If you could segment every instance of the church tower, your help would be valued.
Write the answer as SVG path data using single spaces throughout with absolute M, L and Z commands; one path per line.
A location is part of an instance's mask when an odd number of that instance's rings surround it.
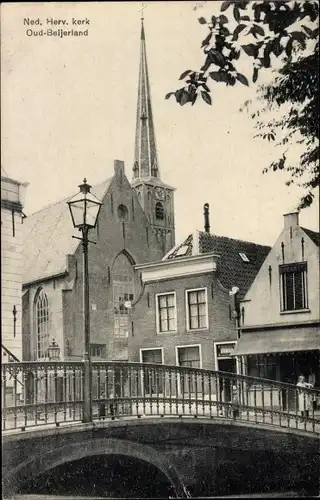
M 147 63 L 146 48 L 144 25 L 142 16 L 141 23 L 141 38 L 139 75 L 136 126 L 135 147 L 133 173 L 132 187 L 136 192 L 140 203 L 144 211 L 148 217 L 156 234 L 160 241 L 165 255 L 174 245 L 175 241 L 174 210 L 174 188 L 166 184 L 161 180 L 156 146 L 154 122 L 152 111 L 149 76 Z

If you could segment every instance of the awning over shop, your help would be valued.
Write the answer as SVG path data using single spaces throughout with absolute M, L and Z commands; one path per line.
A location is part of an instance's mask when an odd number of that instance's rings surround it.
M 128 361 L 128 350 L 129 349 L 125 348 L 121 350 L 120 350 L 114 354 L 112 360 L 115 361 Z
M 299 351 L 320 350 L 320 327 L 310 327 L 298 328 L 283 328 L 254 332 L 243 332 L 235 348 L 232 353 L 233 356 L 249 355 L 256 354 L 266 354 L 281 353 Z

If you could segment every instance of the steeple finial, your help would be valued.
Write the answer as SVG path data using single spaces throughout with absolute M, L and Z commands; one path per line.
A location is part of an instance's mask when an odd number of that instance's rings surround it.
M 141 3 L 141 8 L 139 12 L 141 12 L 141 20 L 143 23 L 144 19 L 144 13 L 143 11 L 148 7 L 144 5 L 144 2 Z
M 152 177 L 159 177 L 158 162 L 155 138 L 155 134 L 151 101 L 150 86 L 147 62 L 143 12 L 146 6 L 142 6 L 141 11 L 141 30 L 140 53 L 140 59 L 137 108 L 136 123 L 135 150 L 133 174 L 133 179 L 146 179 Z
M 148 7 L 143 5 L 145 4 L 142 2 L 140 11 L 141 13 L 141 40 L 145 40 L 144 25 L 144 10 Z

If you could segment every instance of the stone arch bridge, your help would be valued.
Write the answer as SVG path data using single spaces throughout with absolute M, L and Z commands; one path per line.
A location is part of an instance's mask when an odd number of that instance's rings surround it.
M 239 464 L 259 477 L 267 477 L 275 485 L 286 483 L 288 491 L 296 488 L 294 482 L 307 476 L 317 489 L 317 476 L 320 469 L 320 422 L 314 402 L 319 396 L 319 391 L 304 389 L 298 393 L 296 387 L 287 384 L 221 372 L 137 363 L 92 363 L 90 367 L 90 391 L 86 394 L 85 368 L 83 363 L 54 362 L 34 363 L 13 363 L 2 366 L 2 385 L 3 487 L 4 497 L 8 497 L 21 489 L 25 482 L 64 463 L 69 463 L 83 458 L 104 455 L 125 455 L 152 465 L 164 474 L 177 497 L 186 497 L 196 484 L 207 484 L 211 489 L 219 482 L 226 467 Z M 300 408 L 302 399 L 309 411 Z

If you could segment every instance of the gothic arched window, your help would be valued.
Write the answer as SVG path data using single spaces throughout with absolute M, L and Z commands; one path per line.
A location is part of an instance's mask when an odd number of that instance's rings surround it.
M 43 358 L 46 356 L 46 352 L 49 345 L 49 310 L 48 299 L 46 294 L 43 289 L 40 289 L 37 296 L 35 304 L 35 320 L 37 343 L 37 359 Z
M 114 336 L 124 338 L 128 337 L 129 331 L 129 312 L 131 304 L 134 299 L 134 275 L 132 265 L 132 263 L 124 252 L 119 254 L 114 263 L 112 271 L 113 294 L 114 314 Z
M 163 203 L 157 202 L 155 208 L 155 216 L 157 220 L 163 220 L 164 218 L 164 208 L 162 204 Z

